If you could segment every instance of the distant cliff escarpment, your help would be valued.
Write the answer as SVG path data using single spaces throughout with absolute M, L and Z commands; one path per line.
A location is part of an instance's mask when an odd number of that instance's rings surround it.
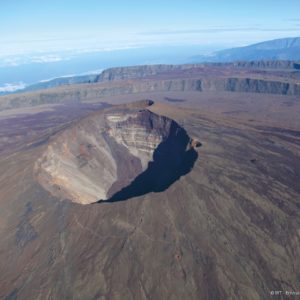
M 51 104 L 75 102 L 87 102 L 104 101 L 105 97 L 142 93 L 169 92 L 186 92 L 190 91 L 207 92 L 228 92 L 251 93 L 259 93 L 277 95 L 300 96 L 300 64 L 295 61 L 241 61 L 239 62 L 220 64 L 221 63 L 177 65 L 153 65 L 113 68 L 105 70 L 99 75 L 89 79 L 89 82 L 79 82 L 82 84 L 70 84 L 38 91 L 8 95 L 0 97 L 0 110 L 23 107 L 35 106 L 45 104 Z

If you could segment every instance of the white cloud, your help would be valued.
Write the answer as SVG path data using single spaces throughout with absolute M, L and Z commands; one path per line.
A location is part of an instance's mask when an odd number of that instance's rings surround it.
M 52 54 L 54 55 L 50 55 L 34 56 L 29 58 L 28 61 L 32 63 L 41 63 L 56 62 L 64 60 L 68 60 L 68 58 L 64 58 L 60 56 L 56 55 Z
M 16 66 L 20 65 L 21 61 L 19 57 L 9 57 L 2 59 L 2 62 L 0 63 L 0 67 L 4 67 L 9 66 L 9 67 Z
M 2 86 L 0 86 L 0 93 L 7 92 L 14 92 L 18 90 L 24 89 L 26 86 L 27 85 L 22 82 L 17 83 L 13 84 L 7 83 Z
M 68 60 L 71 58 L 70 57 L 58 55 L 59 54 L 42 54 L 40 55 L 32 55 L 18 56 L 20 55 L 14 56 L 7 56 L 2 58 L 0 63 L 0 67 L 13 67 L 31 63 L 45 63 L 58 62 L 64 60 Z
M 53 63 L 57 62 L 70 60 L 75 57 L 82 54 L 96 53 L 105 52 L 111 52 L 115 51 L 141 48 L 145 45 L 125 45 L 127 46 L 95 47 L 90 47 L 78 49 L 65 49 L 61 51 L 38 53 L 23 54 L 5 55 L 0 55 L 0 67 L 11 67 L 18 66 L 26 64 L 37 63 L 43 64 L 44 63 Z

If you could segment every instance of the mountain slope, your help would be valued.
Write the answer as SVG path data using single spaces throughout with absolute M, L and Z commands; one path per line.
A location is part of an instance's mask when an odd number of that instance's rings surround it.
M 218 92 L 210 103 L 212 112 L 205 112 L 204 99 L 195 93 L 194 100 L 185 101 L 186 108 L 156 102 L 149 107 L 143 102 L 110 107 L 93 113 L 80 120 L 75 119 L 54 133 L 49 131 L 31 140 L 23 143 L 22 147 L 10 147 L 9 152 L 0 156 L 0 299 L 131 299 L 208 299 L 269 299 L 271 290 L 297 291 L 299 286 L 300 250 L 299 170 L 300 164 L 299 121 L 293 130 L 287 130 L 293 111 L 298 121 L 299 101 L 287 96 L 279 98 L 257 95 L 252 99 L 232 95 L 224 102 Z M 44 166 L 48 163 L 57 177 L 70 170 L 68 178 L 73 181 L 79 173 L 86 173 L 91 180 L 106 181 L 108 177 L 100 177 L 96 167 L 105 150 L 96 145 L 107 143 L 107 149 L 125 175 L 131 174 L 137 157 L 129 154 L 136 140 L 135 148 L 146 150 L 162 135 L 168 135 L 168 124 L 183 124 L 184 131 L 175 126 L 174 134 L 181 132 L 203 143 L 200 148 L 194 149 L 198 155 L 191 169 L 162 191 L 148 190 L 144 193 L 135 193 L 126 199 L 117 197 L 111 201 L 102 201 L 96 204 L 81 205 L 70 201 L 62 201 L 65 185 L 59 185 L 60 193 L 55 193 L 37 178 L 35 167 L 38 159 L 42 158 Z M 39 132 L 41 126 L 65 112 L 55 111 L 42 116 L 21 116 L 10 119 L 16 130 L 4 136 L 8 139 L 13 138 L 22 127 Z M 129 122 L 121 119 L 133 113 L 141 116 Z M 122 132 L 111 123 L 117 120 L 122 126 Z M 268 116 L 276 122 L 276 128 L 267 123 Z M 168 144 L 171 155 L 177 142 Z M 189 98 L 190 93 L 182 93 L 176 97 Z M 115 146 L 113 139 L 128 147 Z M 78 185 L 81 193 L 88 186 Z M 67 169 L 58 165 L 68 161 Z M 104 130 L 114 139 L 101 134 Z M 13 126 L 0 126 L 1 134 L 6 127 Z M 52 164 L 58 157 L 58 164 Z M 103 130 L 98 125 L 103 122 Z M 281 119 L 284 114 L 288 119 Z
M 226 62 L 244 60 L 248 61 L 251 60 L 300 60 L 300 37 L 296 37 L 294 38 L 288 38 L 272 40 L 259 43 L 247 46 L 223 50 L 215 52 L 208 56 L 201 56 L 193 57 L 190 61 L 197 62 Z

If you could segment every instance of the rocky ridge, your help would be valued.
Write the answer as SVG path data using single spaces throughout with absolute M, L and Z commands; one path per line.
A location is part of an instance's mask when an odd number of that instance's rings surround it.
M 111 96 L 137 94 L 142 93 L 165 92 L 186 92 L 190 91 L 207 92 L 229 92 L 252 93 L 270 94 L 292 96 L 300 96 L 300 84 L 294 81 L 290 82 L 285 80 L 269 80 L 253 78 L 229 77 L 227 78 L 190 78 L 158 79 L 140 79 L 132 81 L 123 80 L 112 82 L 99 84 L 94 86 L 88 85 L 84 85 L 79 88 L 75 86 L 66 90 L 50 90 L 37 93 L 12 95 L 2 97 L 0 103 L 0 111 L 9 109 L 35 106 L 47 104 L 71 103 L 88 102 L 92 102 L 96 99 L 104 99 Z
M 252 93 L 271 94 L 293 96 L 300 96 L 300 66 L 298 61 L 252 61 L 248 62 L 238 61 L 239 62 L 220 64 L 221 63 L 199 64 L 175 65 L 151 65 L 127 67 L 113 68 L 105 70 L 90 83 L 63 86 L 35 92 L 14 94 L 0 97 L 0 111 L 15 108 L 19 108 L 50 104 L 69 103 L 94 102 L 107 97 L 121 95 L 144 93 L 193 91 L 204 92 L 225 92 Z

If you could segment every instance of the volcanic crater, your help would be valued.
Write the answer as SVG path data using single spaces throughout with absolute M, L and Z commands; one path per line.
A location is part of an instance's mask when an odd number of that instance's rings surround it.
M 154 103 L 150 99 L 130 104 L 117 106 L 95 112 L 70 126 L 53 137 L 45 150 L 35 163 L 35 171 L 36 177 L 40 184 L 53 195 L 62 200 L 68 200 L 81 204 L 121 201 L 151 192 L 160 192 L 165 190 L 173 183 L 191 170 L 198 156 L 195 148 L 201 145 L 198 141 L 191 139 L 183 127 L 171 119 L 151 112 L 148 108 Z

